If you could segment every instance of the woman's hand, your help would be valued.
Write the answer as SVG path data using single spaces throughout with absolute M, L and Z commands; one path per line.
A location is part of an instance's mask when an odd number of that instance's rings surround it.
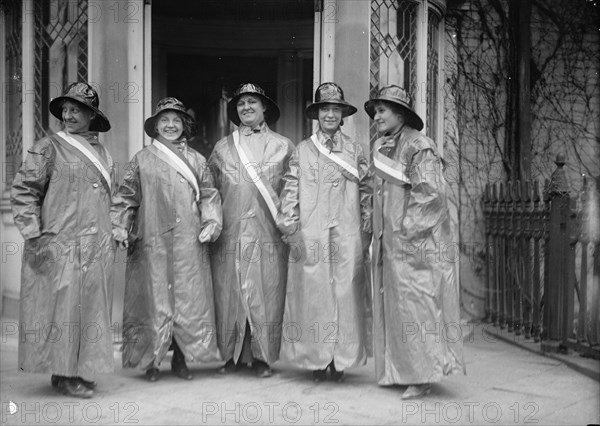
M 210 242 L 211 238 L 211 236 L 210 227 L 208 226 L 201 231 L 199 236 L 198 237 L 199 242 L 202 243 L 206 243 Z
M 128 249 L 129 245 L 128 236 L 126 231 L 120 228 L 113 228 L 112 231 L 113 238 L 118 244 L 120 248 L 124 249 Z

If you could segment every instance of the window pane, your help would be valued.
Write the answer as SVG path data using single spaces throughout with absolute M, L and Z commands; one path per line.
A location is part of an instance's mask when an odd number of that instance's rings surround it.
M 68 84 L 87 79 L 87 13 L 88 5 L 87 0 L 50 0 L 35 2 L 35 106 L 35 135 L 38 139 L 61 128 L 59 121 L 50 114 L 48 110 L 49 101 L 53 98 L 60 95 Z
M 426 126 L 428 136 L 436 141 L 437 132 L 438 112 L 439 95 L 438 91 L 439 41 L 439 26 L 441 18 L 434 10 L 430 9 L 428 15 L 428 29 L 427 33 L 428 37 L 427 50 L 427 115 Z
M 22 20 L 22 8 L 21 1 L 15 0 L 8 0 L 6 6 L 5 22 L 6 40 L 5 74 L 3 78 L 4 84 L 3 88 L 6 118 L 5 176 L 6 188 L 10 188 L 13 178 L 21 164 L 23 143 L 22 136 Z
M 418 3 L 407 0 L 371 0 L 371 49 L 370 72 L 370 96 L 375 97 L 381 87 L 391 84 L 395 84 L 405 88 L 415 94 L 416 74 L 416 24 Z M 376 126 L 372 124 L 370 129 L 371 143 L 376 139 Z

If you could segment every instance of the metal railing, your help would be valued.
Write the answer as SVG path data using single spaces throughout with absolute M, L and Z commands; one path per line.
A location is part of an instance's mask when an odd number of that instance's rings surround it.
M 600 358 L 599 314 L 598 310 L 600 279 L 598 223 L 598 185 L 584 177 L 582 190 L 576 198 L 570 197 L 564 166 L 564 158 L 559 155 L 555 162 L 557 167 L 549 182 L 503 182 L 487 185 L 482 200 L 485 219 L 486 239 L 486 276 L 487 288 L 486 319 L 501 328 L 541 343 L 542 350 L 563 352 L 571 348 L 585 356 Z

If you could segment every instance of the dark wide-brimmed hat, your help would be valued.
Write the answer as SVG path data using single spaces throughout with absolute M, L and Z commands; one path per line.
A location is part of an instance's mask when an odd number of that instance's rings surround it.
M 153 115 L 144 121 L 144 129 L 146 134 L 152 138 L 156 138 L 158 134 L 156 128 L 156 122 L 160 114 L 166 111 L 174 111 L 188 118 L 192 124 L 195 123 L 194 118 L 188 113 L 186 108 L 182 102 L 173 97 L 167 97 L 162 99 L 158 102 Z
M 104 132 L 110 130 L 111 126 L 109 121 L 105 115 L 99 109 L 99 98 L 97 93 L 92 86 L 84 82 L 77 82 L 68 86 L 65 92 L 62 96 L 52 99 L 49 105 L 50 112 L 58 119 L 62 121 L 62 107 L 64 102 L 68 100 L 77 102 L 97 114 L 90 124 L 89 131 Z
M 244 95 L 253 95 L 259 97 L 262 101 L 266 109 L 264 115 L 267 124 L 275 123 L 280 118 L 280 110 L 276 103 L 266 95 L 263 89 L 256 85 L 251 83 L 244 83 L 236 90 L 233 96 L 229 101 L 227 105 L 227 111 L 229 119 L 239 127 L 241 121 L 237 111 L 237 101 Z
M 377 102 L 384 101 L 392 103 L 402 107 L 406 114 L 406 118 L 405 120 L 407 124 L 419 131 L 423 129 L 424 125 L 422 120 L 413 109 L 410 97 L 407 91 L 396 85 L 390 85 L 382 88 L 379 93 L 378 97 L 371 99 L 364 104 L 365 110 L 372 120 L 375 114 L 375 106 Z
M 315 102 L 308 106 L 305 110 L 305 115 L 309 118 L 317 120 L 318 118 L 318 112 L 320 107 L 326 104 L 334 104 L 342 107 L 342 117 L 347 117 L 357 112 L 357 108 L 345 101 L 343 91 L 340 86 L 332 82 L 327 82 L 322 84 L 316 89 L 315 96 Z

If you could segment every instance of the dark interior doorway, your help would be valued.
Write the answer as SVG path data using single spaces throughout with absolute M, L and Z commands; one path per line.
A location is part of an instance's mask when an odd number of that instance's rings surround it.
M 277 81 L 272 77 L 277 75 L 277 59 L 266 57 L 209 56 L 201 55 L 184 55 L 175 54 L 167 56 L 168 92 L 179 99 L 185 99 L 186 107 L 193 110 L 198 124 L 196 137 L 189 144 L 205 156 L 209 154 L 215 142 L 224 136 L 230 133 L 230 124 L 223 115 L 222 110 L 226 101 L 242 83 L 253 82 L 263 88 L 267 94 L 275 94 L 277 90 Z
M 153 104 L 165 96 L 173 96 L 183 101 L 188 109 L 192 109 L 197 119 L 198 131 L 190 144 L 205 156 L 209 155 L 216 141 L 230 133 L 232 126 L 226 116 L 225 103 L 241 83 L 251 82 L 260 85 L 270 97 L 278 103 L 283 116 L 273 128 L 297 143 L 311 132 L 311 124 L 302 113 L 307 104 L 311 102 L 313 89 L 314 0 L 255 0 L 185 1 L 152 0 L 153 84 Z

